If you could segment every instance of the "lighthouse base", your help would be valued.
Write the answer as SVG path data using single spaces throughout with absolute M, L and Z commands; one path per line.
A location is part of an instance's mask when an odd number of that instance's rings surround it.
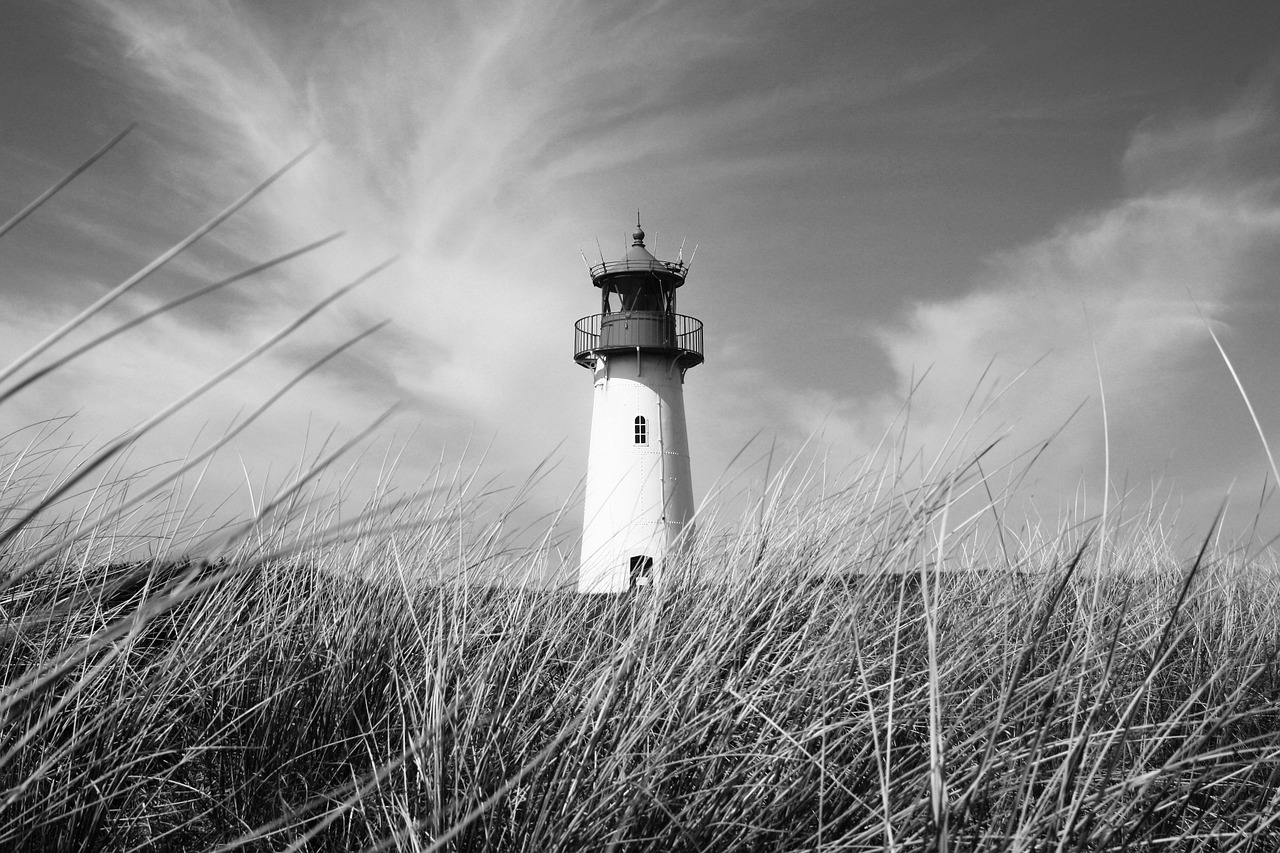
M 590 594 L 622 593 L 635 588 L 649 587 L 658 583 L 670 561 L 684 540 L 684 535 L 692 531 L 687 525 L 671 523 L 647 524 L 622 523 L 613 526 L 611 531 L 598 530 L 590 543 L 584 536 L 582 560 L 579 571 L 578 592 Z

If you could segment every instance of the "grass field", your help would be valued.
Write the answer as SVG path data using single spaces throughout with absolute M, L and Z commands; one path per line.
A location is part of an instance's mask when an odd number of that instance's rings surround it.
M 213 565 L 101 565 L 85 550 L 49 558 L 7 589 L 0 844 L 12 849 L 528 849 L 938 849 L 969 850 L 1275 849 L 1280 843 L 1280 673 L 1275 669 L 1280 588 L 1274 568 L 1209 557 L 1184 565 L 1156 553 L 1130 553 L 1102 576 L 1089 569 L 1091 550 L 1039 555 L 1012 572 L 982 564 L 937 574 L 928 528 L 895 530 L 896 550 L 858 555 L 850 527 L 824 528 L 831 516 L 797 514 L 786 527 L 695 552 L 658 589 L 638 597 L 597 599 L 559 592 L 417 582 L 395 568 L 400 547 L 451 575 L 468 546 L 443 536 L 355 552 L 335 547 L 258 560 L 250 550 Z
M 365 506 L 356 523 L 339 527 L 302 498 L 308 479 L 222 538 L 209 560 L 121 562 L 117 543 L 170 509 L 162 491 L 134 495 L 116 462 L 131 436 L 50 479 L 41 477 L 49 449 L 20 432 L 0 447 L 0 613 L 4 674 L 0 707 L 0 850 L 1280 850 L 1280 573 L 1267 554 L 1246 559 L 1233 552 L 1171 553 L 1159 528 L 1127 528 L 1122 538 L 1084 531 L 1008 543 L 979 515 L 948 527 L 949 498 L 968 483 L 966 458 L 910 488 L 874 469 L 837 488 L 782 476 L 742 519 L 703 515 L 699 535 L 654 589 L 636 596 L 593 598 L 532 586 L 475 583 L 475 567 L 514 578 L 543 571 L 548 545 L 517 548 L 467 520 L 487 511 L 452 481 L 415 504 Z M 91 501 L 59 517 L 60 501 L 105 478 Z M 21 380 L 22 361 L 4 373 L 0 405 Z
M 1088 537 L 995 560 L 960 532 L 940 543 L 937 533 L 945 486 L 886 497 L 847 487 L 828 497 L 778 488 L 751 521 L 706 530 L 654 591 L 618 598 L 471 583 L 466 569 L 493 561 L 530 574 L 543 556 L 537 547 L 513 552 L 426 507 L 320 544 L 285 525 L 261 525 L 216 563 L 109 565 L 109 534 L 73 543 L 72 526 L 29 525 L 10 538 L 4 558 L 5 673 L 0 844 L 9 849 L 691 849 L 1275 849 L 1280 843 L 1280 676 L 1276 670 L 1280 584 L 1275 565 L 1212 554 L 1181 561 L 1142 538 L 1101 562 Z

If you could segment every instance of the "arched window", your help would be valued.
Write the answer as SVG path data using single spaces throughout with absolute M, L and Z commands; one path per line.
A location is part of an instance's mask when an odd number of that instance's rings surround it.
M 636 416 L 634 420 L 634 444 L 647 444 L 647 422 L 645 416 Z

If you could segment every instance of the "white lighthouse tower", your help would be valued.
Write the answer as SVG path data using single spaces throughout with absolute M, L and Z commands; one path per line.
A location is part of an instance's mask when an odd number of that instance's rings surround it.
M 616 593 L 649 583 L 661 572 L 663 561 L 690 524 L 694 510 L 683 389 L 684 372 L 702 362 L 702 321 L 676 313 L 676 290 L 684 284 L 688 269 L 683 260 L 660 261 L 646 249 L 638 218 L 632 244 L 621 260 L 603 262 L 590 268 L 592 283 L 601 290 L 601 313 L 582 318 L 575 325 L 575 361 L 593 372 L 594 396 L 578 589 L 581 593 Z

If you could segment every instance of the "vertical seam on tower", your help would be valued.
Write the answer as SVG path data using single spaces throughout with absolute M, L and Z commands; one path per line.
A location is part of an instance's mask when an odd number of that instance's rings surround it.
M 663 540 L 665 546 L 667 517 L 666 512 L 668 504 L 668 500 L 665 470 L 665 432 L 662 425 L 662 395 L 655 389 L 658 413 L 657 422 L 657 433 L 660 464 L 660 485 L 662 497 L 660 522 L 663 526 Z

